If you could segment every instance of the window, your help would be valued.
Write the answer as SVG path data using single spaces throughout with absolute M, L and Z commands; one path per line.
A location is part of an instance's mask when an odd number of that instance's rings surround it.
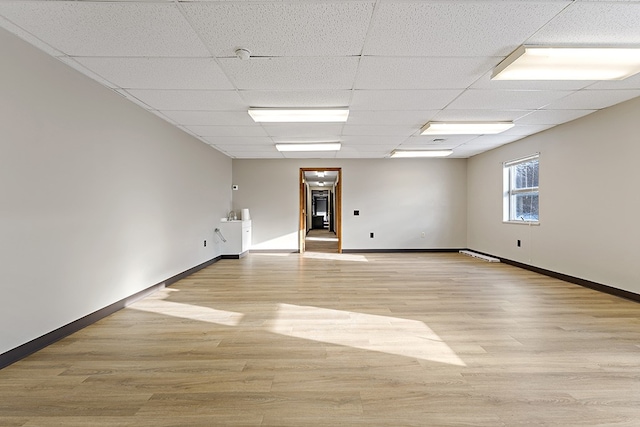
M 504 163 L 504 221 L 531 222 L 539 222 L 539 154 L 528 157 L 507 162 Z

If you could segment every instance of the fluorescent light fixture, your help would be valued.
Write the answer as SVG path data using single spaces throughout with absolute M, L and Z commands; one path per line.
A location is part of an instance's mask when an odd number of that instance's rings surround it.
M 255 122 L 346 122 L 348 118 L 349 112 L 348 108 L 300 108 L 296 109 L 292 108 L 250 108 L 248 112 Z
M 319 182 L 318 185 L 320 186 L 324 186 L 324 182 Z
M 330 143 L 280 143 L 276 144 L 276 149 L 281 152 L 292 151 L 339 151 L 342 145 L 338 142 L 332 142 Z
M 498 65 L 492 75 L 492 80 L 621 80 L 640 72 L 640 48 L 613 48 L 521 46 Z
M 321 178 L 325 177 L 325 172 L 323 172 L 317 171 L 316 173 L 317 177 L 320 177 Z
M 475 134 L 479 135 L 496 134 L 504 131 L 514 126 L 513 122 L 428 122 L 421 130 L 421 135 L 442 135 L 465 134 Z
M 407 158 L 430 157 L 444 157 L 448 156 L 452 154 L 452 150 L 394 150 L 391 154 L 391 158 Z

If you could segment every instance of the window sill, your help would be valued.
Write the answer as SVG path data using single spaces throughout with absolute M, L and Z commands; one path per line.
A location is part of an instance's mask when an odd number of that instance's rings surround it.
M 513 224 L 526 225 L 539 226 L 541 222 L 537 221 L 503 221 L 504 224 Z

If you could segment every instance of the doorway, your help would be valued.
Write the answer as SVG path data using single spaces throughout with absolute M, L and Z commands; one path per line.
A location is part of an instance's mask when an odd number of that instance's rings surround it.
M 300 222 L 299 231 L 299 253 L 307 251 L 342 253 L 341 228 L 342 211 L 341 213 L 342 177 L 341 168 L 300 168 L 299 183 L 300 192 L 299 215 Z

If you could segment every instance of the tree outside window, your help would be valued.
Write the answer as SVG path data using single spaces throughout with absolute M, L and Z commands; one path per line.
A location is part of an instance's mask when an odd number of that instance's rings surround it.
M 505 201 L 504 220 L 509 221 L 532 222 L 539 222 L 539 155 L 538 154 L 525 158 L 507 162 L 504 165 Z

